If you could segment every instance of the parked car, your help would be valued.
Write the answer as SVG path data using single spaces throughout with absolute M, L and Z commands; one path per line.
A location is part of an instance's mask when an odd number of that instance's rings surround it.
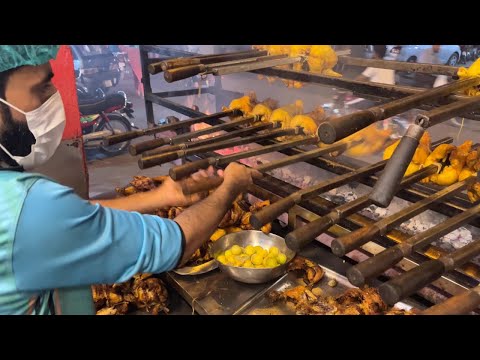
M 401 49 L 397 58 L 398 61 L 417 62 L 422 52 L 432 47 L 432 45 L 401 45 Z M 441 63 L 446 65 L 455 66 L 458 62 L 461 54 L 461 50 L 459 45 L 440 45 L 439 56 Z
M 401 45 L 386 45 L 387 49 L 386 48 L 386 53 L 384 57 L 384 60 L 397 60 L 401 49 Z M 373 45 L 365 45 L 364 48 L 364 57 L 367 58 L 372 58 L 373 56 Z
M 71 45 L 72 52 L 74 60 L 74 71 L 78 82 L 87 88 L 89 92 L 93 94 L 99 88 L 105 91 L 115 86 L 119 83 L 121 74 L 118 60 L 108 46 L 100 45 Z

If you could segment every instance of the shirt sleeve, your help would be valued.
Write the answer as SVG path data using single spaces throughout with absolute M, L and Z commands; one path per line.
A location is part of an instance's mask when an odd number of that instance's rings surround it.
M 32 291 L 93 284 L 107 284 L 126 281 L 137 273 L 159 273 L 173 269 L 179 261 L 182 251 L 182 233 L 180 227 L 174 221 L 151 215 L 142 215 L 138 213 L 112 209 L 92 204 L 76 195 L 73 190 L 46 179 L 40 179 L 30 189 L 25 200 L 19 219 L 13 249 L 13 269 L 18 290 L 23 291 Z
M 363 71 L 362 75 L 369 78 L 369 79 L 373 77 L 375 73 L 375 68 L 369 67 L 368 67 Z

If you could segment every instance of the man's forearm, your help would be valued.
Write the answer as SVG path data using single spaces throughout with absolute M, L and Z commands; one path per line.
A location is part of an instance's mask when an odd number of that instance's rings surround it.
M 230 209 L 231 205 L 239 193 L 224 183 L 213 193 L 209 197 L 187 209 L 174 219 L 182 229 L 185 236 L 186 244 L 182 258 L 181 264 L 184 264 L 191 256 L 209 237 L 215 230 L 227 211 Z
M 158 196 L 154 198 L 150 192 L 144 192 L 135 194 L 125 197 L 115 199 L 101 200 L 89 200 L 93 204 L 99 204 L 105 207 L 122 210 L 130 211 L 134 211 L 142 213 L 150 213 L 156 210 L 156 209 L 165 208 L 172 206 L 171 202 L 167 195 L 159 200 Z

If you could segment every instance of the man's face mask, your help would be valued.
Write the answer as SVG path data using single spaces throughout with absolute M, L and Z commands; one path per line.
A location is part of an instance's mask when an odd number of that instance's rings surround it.
M 62 100 L 58 91 L 38 108 L 29 112 L 24 112 L 11 104 L 0 98 L 0 102 L 2 102 L 26 116 L 26 123 L 28 128 L 35 138 L 35 144 L 31 145 L 31 152 L 25 156 L 18 156 L 12 155 L 0 142 L 0 148 L 26 170 L 30 170 L 47 162 L 53 155 L 60 144 L 65 126 L 66 117 Z

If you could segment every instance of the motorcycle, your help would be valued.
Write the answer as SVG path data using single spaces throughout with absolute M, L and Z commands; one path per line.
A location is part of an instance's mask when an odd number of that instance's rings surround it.
M 138 129 L 130 119 L 135 119 L 133 115 L 134 111 L 132 103 L 127 100 L 126 94 L 122 91 L 107 95 L 101 89 L 97 89 L 94 96 L 88 94 L 88 90 L 77 84 L 77 93 L 81 118 L 80 119 L 84 145 L 85 149 L 98 149 L 103 153 L 109 155 L 117 155 L 125 151 L 130 144 L 130 141 L 108 146 L 102 145 L 102 140 L 106 137 L 112 135 L 130 131 L 133 129 Z
M 461 55 L 459 61 L 460 64 L 465 64 L 470 61 L 475 61 L 480 55 L 479 50 L 477 45 L 460 45 L 461 49 Z

